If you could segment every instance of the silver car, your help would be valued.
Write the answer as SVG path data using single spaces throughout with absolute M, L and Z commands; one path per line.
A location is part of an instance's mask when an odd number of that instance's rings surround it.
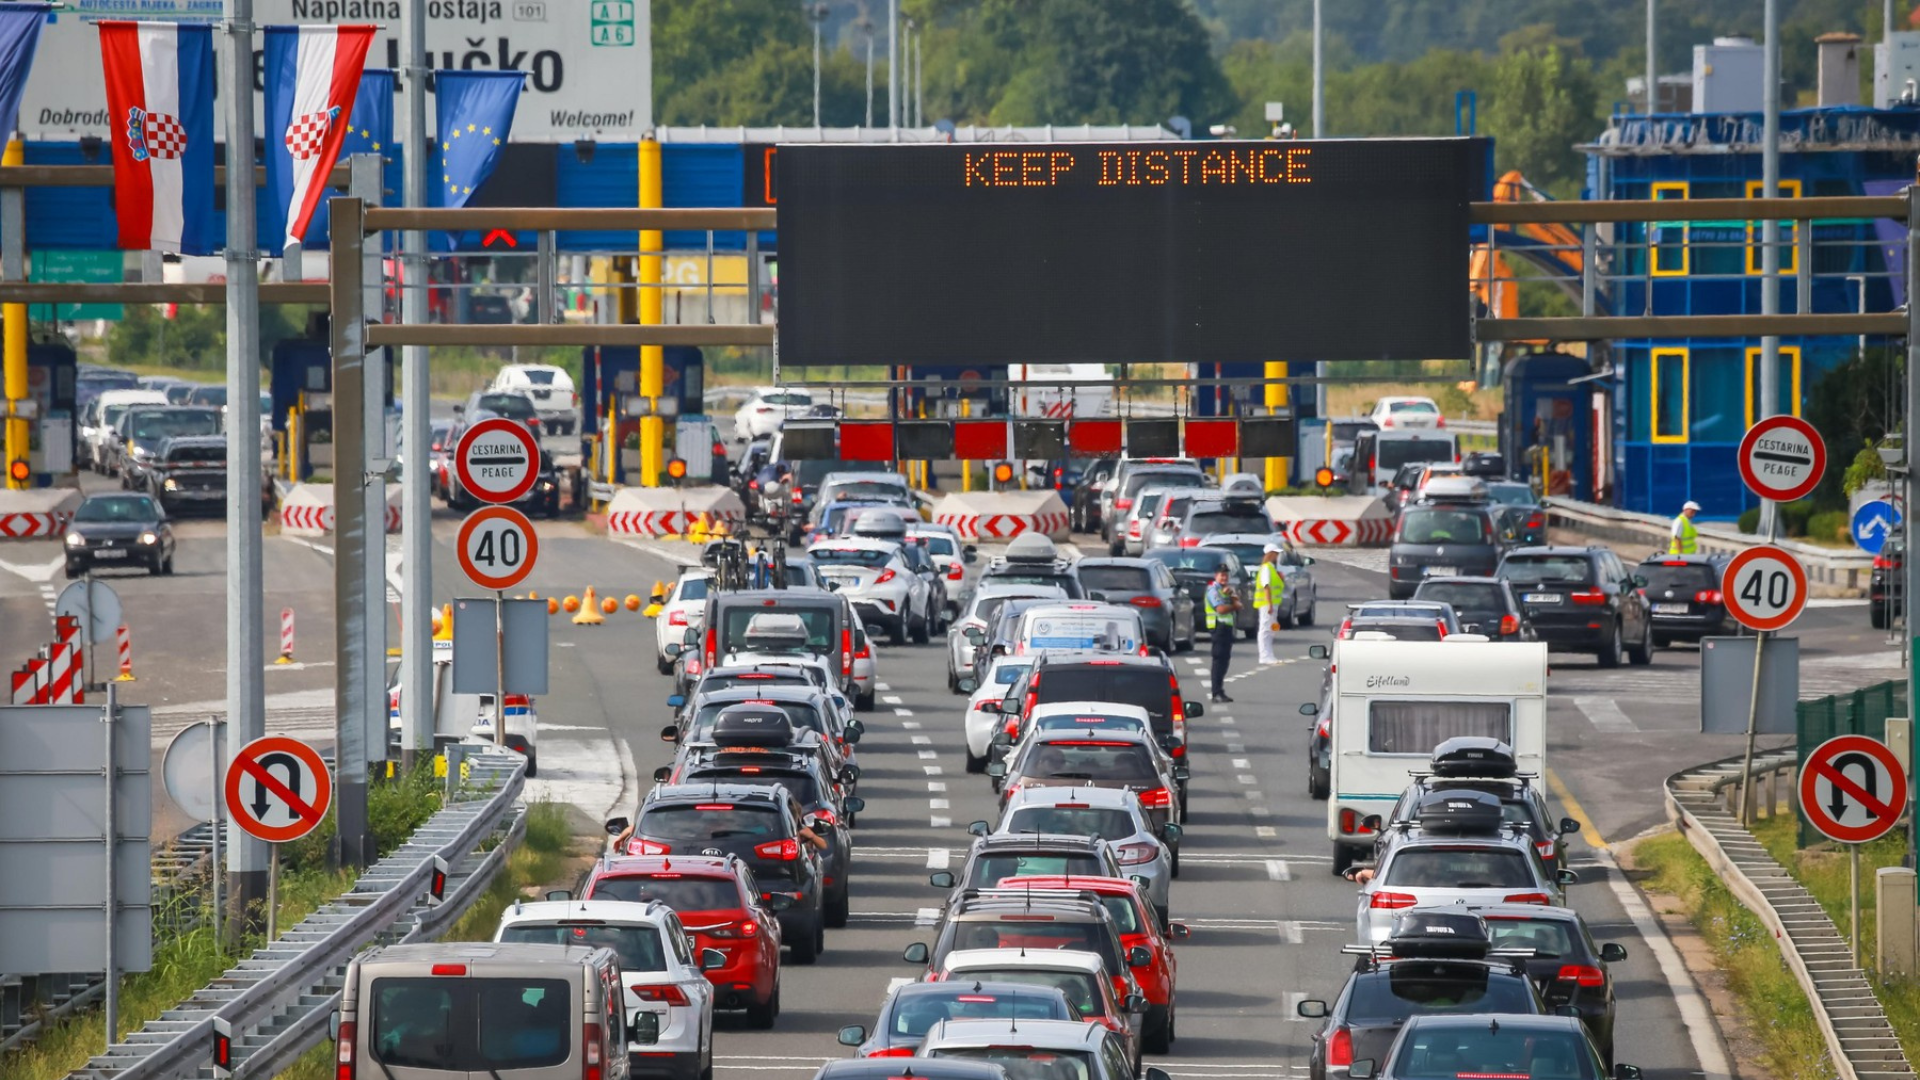
M 938 615 L 931 587 L 905 559 L 897 542 L 848 538 L 814 544 L 806 554 L 824 582 L 847 599 L 857 611 L 864 626 L 886 628 L 893 644 L 905 644 L 910 635 L 916 643 L 927 643 Z
M 1096 836 L 1107 840 L 1128 876 L 1143 880 L 1147 896 L 1164 925 L 1169 915 L 1171 880 L 1178 874 L 1177 845 L 1183 827 L 1175 822 L 1155 828 L 1134 792 L 1122 788 L 1058 787 L 1025 787 L 1009 796 L 995 832 L 1004 836 L 1031 832 Z
M 1370 945 L 1387 939 L 1395 913 L 1409 908 L 1463 905 L 1472 907 L 1512 902 L 1564 907 L 1563 885 L 1577 880 L 1572 871 L 1550 872 L 1541 864 L 1528 833 L 1504 828 L 1498 835 L 1458 836 L 1414 829 L 1386 848 L 1374 877 L 1360 888 L 1356 918 L 1359 943 Z
M 1267 544 L 1278 544 L 1285 550 L 1278 560 L 1284 581 L 1283 606 L 1280 623 L 1286 627 L 1314 625 L 1314 607 L 1317 601 L 1317 587 L 1311 567 L 1316 563 L 1312 557 L 1301 554 L 1282 533 L 1265 534 L 1253 533 L 1225 533 L 1206 536 L 1198 546 L 1204 548 L 1222 548 L 1232 551 L 1251 575 L 1257 575 Z
M 967 639 L 966 631 L 970 628 L 985 632 L 990 629 L 1001 606 L 1011 599 L 1068 599 L 1066 592 L 1057 586 L 1021 583 L 998 585 L 987 583 L 976 587 L 962 613 L 949 628 L 947 638 L 948 689 L 955 693 L 968 693 L 961 686 L 961 680 L 972 677 L 975 671 L 975 644 Z
M 855 688 L 854 708 L 863 711 L 869 711 L 874 707 L 877 678 L 877 652 L 865 627 L 856 610 L 853 637 L 852 675 Z

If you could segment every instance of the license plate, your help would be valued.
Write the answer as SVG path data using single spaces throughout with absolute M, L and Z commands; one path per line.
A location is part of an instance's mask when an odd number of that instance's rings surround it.
M 124 549 L 100 549 L 93 552 L 93 557 L 97 559 L 117 559 L 124 558 L 130 553 Z
M 1558 594 L 1544 593 L 1528 593 L 1523 596 L 1523 602 L 1541 604 L 1559 604 L 1562 600 L 1562 596 Z
M 1454 576 L 1459 573 L 1458 568 L 1449 566 L 1429 566 L 1424 568 L 1424 574 L 1429 577 L 1450 576 Z
M 1654 614 L 1686 615 L 1689 611 L 1689 605 L 1681 603 L 1679 604 L 1654 604 L 1651 609 Z

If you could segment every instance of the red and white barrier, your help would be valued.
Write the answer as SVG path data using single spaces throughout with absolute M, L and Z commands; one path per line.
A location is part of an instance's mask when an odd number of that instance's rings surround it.
M 1379 499 L 1365 496 L 1275 496 L 1267 500 L 1267 508 L 1277 527 L 1297 546 L 1384 546 L 1390 542 L 1394 522 L 1391 514 Z
M 745 507 L 737 494 L 726 487 L 698 486 L 686 488 L 621 488 L 608 503 L 605 528 L 610 536 L 643 537 L 681 536 L 689 532 L 696 521 L 725 522 L 731 529 L 745 522 Z
M 55 538 L 63 534 L 82 498 L 77 489 L 0 490 L 0 540 L 41 540 Z
M 1008 541 L 1028 533 L 1037 533 L 1056 541 L 1066 541 L 1070 534 L 1067 508 L 1055 491 L 1045 490 L 948 494 L 935 505 L 934 522 L 953 526 L 965 540 L 991 543 Z
M 281 645 L 280 656 L 276 659 L 275 664 L 289 664 L 293 662 L 295 639 L 295 614 L 293 608 L 283 608 L 281 615 L 281 629 L 280 633 Z
M 116 643 L 119 670 L 115 681 L 126 682 L 136 681 L 132 666 L 130 629 L 123 624 L 116 629 Z
M 335 511 L 332 484 L 298 484 L 293 487 L 281 501 L 279 511 L 282 532 L 290 535 L 316 537 L 330 535 L 335 531 Z M 399 502 L 402 485 L 390 484 L 387 489 L 385 531 L 390 534 L 400 532 L 401 513 Z

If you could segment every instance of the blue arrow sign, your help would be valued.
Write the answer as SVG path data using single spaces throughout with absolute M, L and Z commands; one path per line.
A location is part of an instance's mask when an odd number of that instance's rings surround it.
M 1886 500 L 1877 500 L 1863 504 L 1856 512 L 1851 521 L 1851 534 L 1857 546 L 1870 554 L 1879 554 L 1889 537 L 1898 531 L 1902 520 L 1901 513 Z

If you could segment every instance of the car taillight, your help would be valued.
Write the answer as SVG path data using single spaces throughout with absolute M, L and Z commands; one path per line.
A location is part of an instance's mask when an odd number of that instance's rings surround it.
M 1139 800 L 1143 806 L 1149 809 L 1166 809 L 1172 806 L 1172 794 L 1165 786 L 1137 793 Z
M 1418 898 L 1411 894 L 1384 891 L 1372 893 L 1368 904 L 1371 909 L 1382 909 L 1395 910 L 1415 907 Z
M 760 483 L 756 478 L 748 481 L 748 490 L 758 491 L 760 488 Z
M 444 448 L 442 443 L 436 442 L 431 445 L 432 452 L 443 452 Z
M 1336 638 L 1341 639 L 1346 639 L 1350 637 L 1352 632 L 1352 621 L 1350 617 L 1343 620 L 1336 631 Z
M 681 1007 L 689 1005 L 689 1000 L 681 989 L 676 985 L 653 986 L 634 985 L 628 988 L 642 1001 Z
M 1340 830 L 1344 834 L 1368 834 L 1373 831 L 1365 822 L 1364 817 L 1351 808 L 1342 808 L 1339 817 Z
M 1574 604 L 1588 606 L 1597 606 L 1604 605 L 1607 599 L 1606 593 L 1595 587 L 1569 593 L 1569 598 Z
M 696 676 L 700 674 L 703 669 L 700 661 L 696 658 L 688 658 L 685 665 L 686 671 L 689 676 Z
M 1317 734 L 1322 737 L 1327 737 L 1330 733 L 1330 725 L 1327 718 L 1321 717 L 1317 723 Z
M 582 1029 L 582 1080 L 603 1080 L 604 1070 L 601 1041 L 601 1025 L 596 1022 L 585 1022 Z
M 1131 509 L 1134 501 L 1130 498 L 1126 498 L 1116 497 L 1114 504 L 1115 511 L 1126 511 Z
M 753 850 L 761 857 L 783 861 L 793 861 L 799 859 L 799 844 L 797 839 L 789 838 L 755 846 Z
M 627 853 L 634 855 L 665 855 L 671 853 L 671 845 L 639 838 L 635 838 L 629 841 Z
M 1353 1060 L 1352 1038 L 1349 1030 L 1343 1027 L 1335 1030 L 1328 1041 L 1326 1056 L 1326 1065 L 1343 1067 L 1350 1066 Z
M 1138 539 L 1143 535 L 1141 531 L 1142 527 L 1141 523 L 1137 518 L 1129 522 L 1128 529 L 1128 534 L 1131 539 Z
M 893 569 L 886 569 L 875 580 L 874 584 L 884 584 L 894 579 L 897 575 Z
M 862 643 L 855 653 L 855 659 L 865 660 L 871 658 L 870 644 Z
M 1149 595 L 1135 596 L 1129 601 L 1132 605 L 1150 609 L 1163 607 L 1162 601 L 1157 596 Z
M 1147 862 L 1153 859 L 1157 853 L 1157 845 L 1150 843 L 1127 843 L 1119 846 L 1116 854 L 1118 862 L 1123 865 L 1135 865 Z
M 1505 897 L 1502 902 L 1513 904 L 1551 905 L 1551 898 L 1542 892 L 1523 893 L 1511 894 Z
M 336 1056 L 335 1080 L 355 1080 L 357 1021 L 342 1020 L 339 1025 Z
M 1446 424 L 1443 416 L 1436 419 L 1435 428 L 1444 428 Z
M 1518 633 L 1518 622 L 1517 617 L 1511 614 L 1501 616 L 1499 627 L 1499 632 L 1503 637 Z
M 1017 739 L 1019 732 L 1019 718 L 1010 718 L 1005 725 L 1005 732 L 1009 739 Z
M 669 613 L 668 621 L 670 626 L 677 626 L 684 627 L 688 625 L 688 621 L 686 612 L 681 610 L 674 610 Z
M 947 579 L 953 581 L 959 581 L 963 579 L 964 575 L 964 568 L 961 562 L 956 561 L 948 565 Z
M 1177 677 L 1169 675 L 1171 719 L 1175 725 L 1184 724 L 1185 720 L 1184 705 L 1180 691 Z
M 910 1046 L 902 1047 L 891 1047 L 870 1051 L 863 1056 L 871 1058 L 890 1057 L 911 1057 L 915 1055 L 918 1047 Z
M 713 663 L 717 657 L 717 630 L 710 626 L 707 631 L 704 650 L 706 662 Z
M 1716 605 L 1723 603 L 1723 594 L 1717 590 L 1701 590 L 1694 595 L 1694 602 L 1699 604 Z
M 1529 516 L 1525 527 L 1530 530 L 1538 529 L 1544 527 L 1544 516 L 1536 513 Z
M 1436 625 L 1439 638 L 1443 640 L 1448 636 L 1448 629 L 1444 620 L 1436 619 Z
M 1561 966 L 1555 979 L 1562 981 L 1571 981 L 1582 987 L 1602 987 L 1606 984 L 1607 976 L 1605 972 L 1596 967 L 1585 965 L 1570 965 Z
M 1179 546 L 1183 548 L 1192 547 L 1197 547 L 1200 543 L 1202 538 L 1198 536 L 1182 536 Z
M 829 808 L 823 808 L 813 812 L 813 817 L 817 820 L 826 824 L 831 827 L 838 827 L 838 820 L 837 816 L 833 810 Z
M 798 506 L 803 505 L 803 496 L 800 490 L 796 489 L 792 492 L 791 501 L 793 505 Z
M 1874 556 L 1872 563 L 1872 569 L 1893 569 L 1896 565 L 1892 559 L 1882 553 Z
M 746 919 L 737 925 L 729 923 L 712 927 L 702 931 L 717 939 L 731 939 L 752 938 L 758 935 L 758 924 L 750 919 Z
M 841 656 L 841 672 L 843 676 L 851 677 L 853 652 L 851 628 L 843 629 Z

